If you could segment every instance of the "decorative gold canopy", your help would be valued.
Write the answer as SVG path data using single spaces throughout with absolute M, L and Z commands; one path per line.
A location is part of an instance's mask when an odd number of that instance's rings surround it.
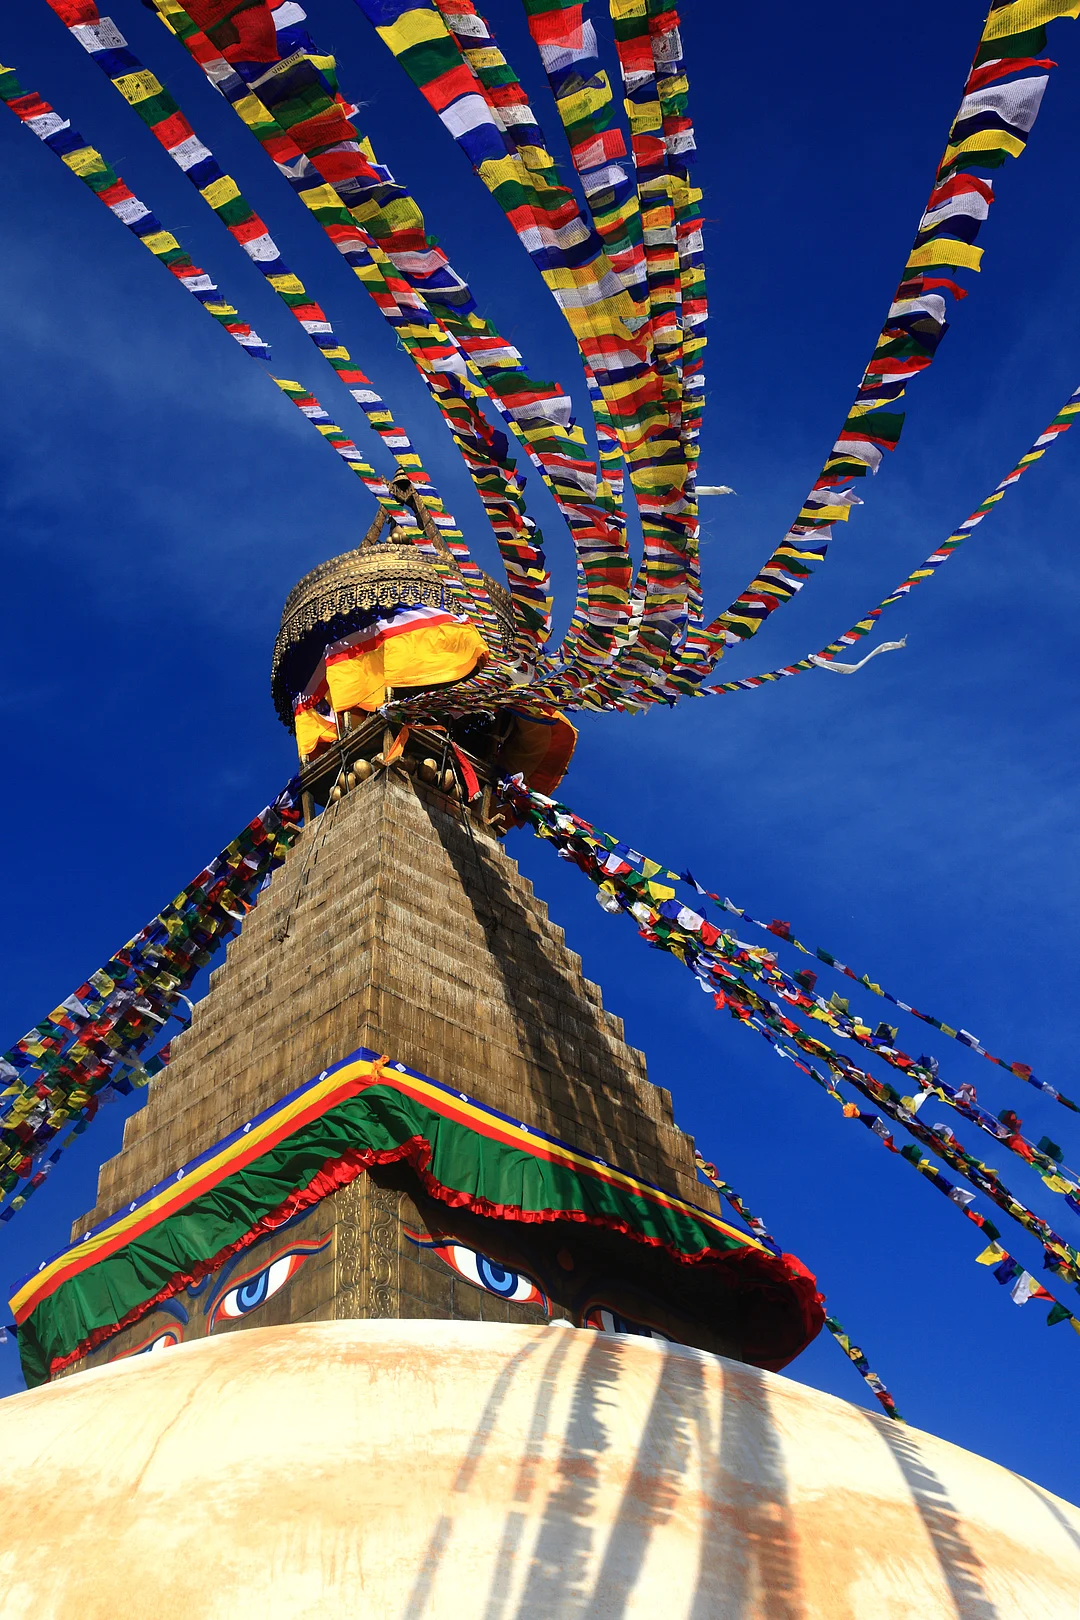
M 336 626 L 361 613 L 403 602 L 452 607 L 453 587 L 465 585 L 455 561 L 419 496 L 404 478 L 392 483 L 391 492 L 411 506 L 425 535 L 439 555 L 442 567 L 430 560 L 397 524 L 390 528 L 386 513 L 377 515 L 360 546 L 321 563 L 302 578 L 288 594 L 274 648 L 271 675 L 272 694 L 280 719 L 291 729 L 293 717 L 293 697 L 307 682 Z M 502 629 L 503 646 L 489 649 L 496 656 L 510 656 L 514 638 L 511 602 L 508 591 L 485 574 L 483 579 Z

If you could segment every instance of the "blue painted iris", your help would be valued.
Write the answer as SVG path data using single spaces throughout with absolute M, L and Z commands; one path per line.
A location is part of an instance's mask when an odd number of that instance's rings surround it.
M 507 1301 L 536 1304 L 547 1310 L 549 1301 L 530 1277 L 454 1240 L 427 1238 L 407 1230 L 406 1235 L 417 1246 L 434 1250 L 457 1274 L 474 1285 Z
M 503 1298 L 514 1298 L 519 1293 L 522 1281 L 520 1274 L 480 1254 L 475 1254 L 475 1263 L 478 1280 L 483 1287 Z
M 583 1314 L 582 1326 L 603 1332 L 647 1337 L 666 1342 L 669 1336 L 649 1326 L 624 1317 L 601 1305 L 592 1305 Z
M 221 1294 L 208 1313 L 207 1331 L 211 1333 L 220 1322 L 241 1319 L 257 1309 L 284 1287 L 312 1254 L 321 1251 L 331 1239 L 327 1236 L 320 1240 L 295 1242 L 249 1273 L 238 1278 Z

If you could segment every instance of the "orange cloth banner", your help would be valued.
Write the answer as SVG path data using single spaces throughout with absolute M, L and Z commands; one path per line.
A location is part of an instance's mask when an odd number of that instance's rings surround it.
M 307 758 L 317 752 L 320 746 L 337 740 L 337 728 L 333 717 L 323 715 L 313 706 L 298 709 L 295 715 L 295 730 L 298 752 L 302 758 Z
M 433 608 L 417 607 L 398 612 L 392 620 L 379 620 L 369 628 L 350 635 L 326 648 L 326 678 L 334 711 L 358 708 L 373 711 L 385 702 L 387 689 L 436 687 L 465 677 L 487 658 L 487 647 L 474 625 L 447 612 Z
M 327 706 L 329 697 L 324 666 L 321 662 L 301 696 L 297 699 L 294 710 L 294 728 L 298 751 L 302 760 L 311 757 L 323 747 L 336 741 L 338 737 L 337 723 L 333 714 L 320 711 Z
M 499 764 L 508 775 L 523 774 L 530 789 L 549 796 L 564 778 L 575 749 L 578 731 L 563 714 L 539 715 L 510 709 L 515 721 L 514 729 L 500 750 Z

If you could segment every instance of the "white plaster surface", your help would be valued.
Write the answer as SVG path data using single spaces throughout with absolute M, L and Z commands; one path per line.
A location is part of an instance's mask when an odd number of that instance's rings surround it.
M 936 1620 L 1079 1620 L 1080 1511 L 995 1464 L 782 1377 L 680 1347 L 565 1328 L 390 1320 L 333 1322 L 248 1330 L 121 1361 L 0 1402 L 0 1620 L 368 1620 Z

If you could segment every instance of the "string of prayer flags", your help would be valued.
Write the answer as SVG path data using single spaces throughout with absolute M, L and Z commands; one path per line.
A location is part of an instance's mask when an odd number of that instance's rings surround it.
M 630 152 L 612 114 L 613 99 L 609 77 L 599 61 L 597 40 L 587 4 L 564 5 L 547 0 L 526 0 L 526 11 L 594 225 L 623 284 L 639 306 L 647 312 L 653 363 L 671 410 L 670 425 L 685 447 L 696 442 L 692 422 L 683 423 L 684 382 L 700 371 L 699 351 L 703 348 L 704 286 L 697 205 L 700 194 L 691 187 L 688 166 L 695 144 L 687 107 L 687 85 L 677 11 L 672 6 L 650 16 L 644 5 L 624 3 L 611 8 L 631 139 Z M 699 302 L 691 314 L 684 344 L 683 293 L 690 260 L 700 275 Z M 675 224 L 680 205 L 687 218 Z
M 613 569 L 617 588 L 614 608 L 599 595 L 590 619 L 601 628 L 619 608 L 619 576 L 624 601 L 629 562 L 620 524 L 613 524 L 582 434 L 569 419 L 569 398 L 557 385 L 527 377 L 518 351 L 478 314 L 470 289 L 425 231 L 423 216 L 412 197 L 375 158 L 369 139 L 356 142 L 355 111 L 335 92 L 334 59 L 319 51 L 299 23 L 306 20 L 300 7 L 260 5 L 274 24 L 286 12 L 289 22 L 278 27 L 277 63 L 268 58 L 265 38 L 258 63 L 245 62 L 243 41 L 214 45 L 217 12 L 210 0 L 192 0 L 188 10 L 170 0 L 159 0 L 158 12 L 225 95 L 358 274 L 410 354 L 449 425 L 490 518 L 506 563 L 513 596 L 535 647 L 550 628 L 549 581 L 503 435 L 493 434 L 476 401 L 487 397 L 543 475 L 570 528 L 587 576 L 610 586 Z M 348 138 L 356 153 L 346 175 L 341 144 Z M 304 110 L 303 120 L 292 120 L 293 101 Z
M 72 125 L 36 92 L 24 93 L 14 69 L 0 67 L 0 99 L 14 112 L 23 124 L 78 177 L 204 308 L 247 352 L 267 360 L 271 351 L 251 326 L 239 318 L 238 311 L 226 300 L 210 277 L 193 262 L 172 234 L 166 231 L 152 211 L 136 196 L 102 156 Z
M 859 973 L 831 953 L 819 947 L 808 948 L 792 933 L 790 923 L 777 919 L 766 922 L 753 916 L 728 898 L 707 890 L 688 871 L 678 874 L 681 881 L 688 883 L 698 894 L 715 902 L 719 908 L 776 937 L 804 955 L 810 956 L 895 1006 L 1012 1074 L 1074 1112 L 1080 1112 L 1080 1106 L 1047 1082 L 1039 1080 L 1027 1064 L 1004 1060 L 989 1052 L 974 1034 L 959 1026 L 953 1027 L 933 1015 L 920 1011 L 874 981 L 865 973 Z M 795 978 L 812 992 L 816 981 L 816 974 L 809 973 Z M 1050 1156 L 1060 1159 L 1062 1155 L 1058 1153 Z
M 638 191 L 632 179 L 625 136 L 612 117 L 613 98 L 609 79 L 599 60 L 597 38 L 585 4 L 563 5 L 547 0 L 524 0 L 529 29 L 538 50 L 569 146 L 571 159 L 579 177 L 591 220 L 621 281 L 636 303 L 647 307 L 649 293 Z
M 647 896 L 658 903 L 663 917 L 702 935 L 715 954 L 765 980 L 787 1004 L 869 1050 L 917 1084 L 918 1093 L 911 1103 L 916 1112 L 928 1096 L 934 1095 L 1036 1169 L 1050 1190 L 1076 1198 L 1080 1193 L 1080 1176 L 1061 1165 L 1061 1147 L 1044 1136 L 1036 1145 L 1022 1135 L 1022 1122 L 1011 1109 L 995 1116 L 979 1104 L 974 1086 L 966 1083 L 954 1088 L 942 1078 L 937 1061 L 924 1056 L 914 1059 L 897 1047 L 898 1029 L 883 1022 L 873 1028 L 851 1013 L 849 1003 L 835 994 L 828 1000 L 816 993 L 816 973 L 789 975 L 781 968 L 773 952 L 748 946 L 714 928 L 674 899 L 674 890 L 654 882 L 657 875 L 691 883 L 696 891 L 716 901 L 725 910 L 752 921 L 772 934 L 812 955 L 792 937 L 789 923 L 777 919 L 767 925 L 702 887 L 690 873 L 671 873 L 603 832 L 589 828 L 589 835 L 611 852 L 601 867 L 606 875 L 618 877 L 635 870 L 644 877 Z M 967 1031 L 957 1032 L 957 1037 L 978 1052 L 984 1051 Z M 877 992 L 882 993 L 870 980 L 856 980 Z M 908 1005 L 890 996 L 892 1003 L 910 1012 Z M 820 957 L 844 970 L 827 952 Z M 587 825 L 572 817 L 578 828 Z
M 492 401 L 520 439 L 554 495 L 573 536 L 580 565 L 578 599 L 557 659 L 541 658 L 541 694 L 575 701 L 579 677 L 594 665 L 608 635 L 619 631 L 626 619 L 629 563 L 622 512 L 622 456 L 607 406 L 593 374 L 585 367 L 600 452 L 601 477 L 597 482 L 595 465 L 584 460 L 584 435 L 570 422 L 564 426 L 556 408 L 560 402 L 557 385 L 539 384 L 519 371 L 515 379 L 505 357 L 514 356 L 514 367 L 524 367 L 518 353 L 474 314 L 466 325 L 448 309 L 441 314 L 471 363 L 482 373 Z M 489 24 L 467 0 L 443 0 L 437 8 L 487 102 L 487 113 L 526 168 L 557 182 L 556 165 L 519 79 L 500 50 Z M 443 121 L 465 142 L 457 113 Z M 595 497 L 586 503 L 589 479 L 596 483 Z
M 696 533 L 696 510 L 686 490 L 686 461 L 670 432 L 670 417 L 642 328 L 647 319 L 625 289 L 593 224 L 583 216 L 573 193 L 542 167 L 528 167 L 504 132 L 484 88 L 462 56 L 458 43 L 437 12 L 408 0 L 356 0 L 382 38 L 468 156 L 481 181 L 498 202 L 566 317 L 584 360 L 597 378 L 625 457 L 642 520 L 646 572 L 652 584 L 633 655 L 647 668 L 657 668 L 683 620 L 688 581 L 687 562 L 690 536 Z
M 549 626 L 549 586 L 537 532 L 523 510 L 521 489 L 504 435 L 494 432 L 478 407 L 461 347 L 435 313 L 435 304 L 468 323 L 476 313 L 470 289 L 425 231 L 423 218 L 411 197 L 376 160 L 369 141 L 356 141 L 355 109 L 338 92 L 334 58 L 319 51 L 302 26 L 306 15 L 297 4 L 270 6 L 267 0 L 257 0 L 247 21 L 260 41 L 255 61 L 245 60 L 250 48 L 243 35 L 220 27 L 222 7 L 213 0 L 193 0 L 189 8 L 162 0 L 156 11 L 232 106 L 366 288 L 417 369 L 450 430 L 489 517 L 505 563 L 524 652 L 532 651 Z
M 598 887 L 598 898 L 606 911 L 630 913 L 647 942 L 679 958 L 713 997 L 718 1010 L 726 1008 L 739 1023 L 763 1036 L 775 1051 L 822 1087 L 848 1118 L 858 1119 L 887 1150 L 904 1158 L 990 1239 L 995 1260 L 1008 1267 L 998 1280 L 1010 1280 L 1015 1303 L 1041 1296 L 1040 1287 L 1000 1245 L 998 1228 L 972 1206 L 975 1196 L 937 1171 L 929 1155 L 914 1144 L 900 1148 L 880 1117 L 846 1101 L 836 1082 L 846 1080 L 932 1153 L 943 1160 L 1041 1241 L 1045 1268 L 1080 1285 L 1080 1254 L 1003 1185 L 996 1172 L 967 1153 L 948 1127 L 923 1125 L 913 1104 L 826 1045 L 802 1031 L 777 1003 L 763 1000 L 741 975 L 706 947 L 718 931 L 687 908 L 681 908 L 678 927 L 661 911 L 668 898 L 653 906 L 642 895 L 672 897 L 670 886 L 654 881 L 665 870 L 653 861 L 638 875 L 628 863 L 610 855 L 600 862 L 598 854 L 616 842 L 546 796 L 526 792 L 519 780 L 503 782 L 503 795 L 539 836 L 556 845 L 560 855 L 578 865 Z M 801 1058 L 799 1051 L 823 1060 L 832 1080 Z M 1048 1325 L 1073 1316 L 1054 1300 Z
M 827 660 L 834 669 L 837 655 L 867 635 L 874 629 L 885 610 L 904 599 L 916 586 L 934 577 L 938 569 L 953 555 L 1026 472 L 1039 461 L 1073 424 L 1080 409 L 1080 391 L 1078 387 L 1017 463 L 967 519 L 875 607 L 865 613 L 854 625 L 816 653 L 778 669 L 700 689 L 704 695 L 721 694 L 755 689 L 764 684 L 819 667 Z
M 1051 1300 L 1051 1310 L 1047 1318 L 1048 1326 L 1067 1319 L 1080 1335 L 1080 1320 L 1045 1289 L 1000 1244 L 1000 1234 L 992 1222 L 971 1207 L 974 1195 L 952 1183 L 935 1168 L 930 1160 L 914 1146 L 898 1148 L 891 1134 L 877 1116 L 863 1113 L 852 1104 L 844 1104 L 842 1097 L 820 1079 L 816 1073 L 794 1059 L 797 1067 L 812 1074 L 842 1105 L 846 1117 L 859 1119 L 889 1151 L 899 1154 L 925 1177 L 989 1238 L 988 1246 L 975 1258 L 978 1264 L 995 1266 L 995 1277 L 998 1283 L 1011 1283 L 1010 1294 L 1014 1303 L 1023 1304 L 1036 1297 Z M 779 1055 L 791 1057 L 778 1048 Z
M 856 1105 L 845 1102 L 841 1093 L 812 1066 L 804 1063 L 793 1053 L 786 1049 L 772 1030 L 758 1026 L 758 1030 L 769 1042 L 778 1055 L 791 1061 L 795 1067 L 815 1080 L 841 1107 L 845 1116 L 863 1124 L 887 1150 L 902 1157 L 960 1210 L 964 1217 L 979 1227 L 990 1244 L 975 1258 L 979 1264 L 994 1264 L 1000 1268 L 994 1275 L 999 1282 L 1017 1280 L 1010 1294 L 1015 1303 L 1021 1304 L 1038 1297 L 1053 1299 L 1000 1244 L 1000 1233 L 992 1222 L 972 1207 L 975 1195 L 951 1182 L 936 1169 L 932 1161 L 915 1146 L 898 1147 L 891 1133 L 878 1116 L 861 1110 Z M 1048 1326 L 1069 1318 L 1076 1331 L 1080 1334 L 1080 1320 L 1055 1300 L 1047 1319 Z M 1044 1248 L 1044 1265 L 1056 1272 L 1060 1267 L 1056 1256 Z
M 996 1281 L 1016 1283 L 1010 1292 L 1015 1303 L 1021 1304 L 1034 1297 L 1052 1298 L 999 1243 L 1000 1234 L 992 1222 L 972 1207 L 974 1195 L 950 1181 L 936 1169 L 932 1161 L 915 1146 L 898 1147 L 891 1133 L 879 1116 L 862 1110 L 845 1100 L 834 1084 L 788 1049 L 775 1031 L 753 1016 L 739 1020 L 763 1036 L 775 1052 L 811 1078 L 841 1107 L 845 1117 L 861 1122 L 889 1152 L 900 1156 L 923 1176 L 991 1241 L 977 1258 L 978 1263 L 997 1266 Z M 1080 1334 L 1080 1320 L 1055 1300 L 1047 1319 L 1048 1326 L 1068 1318 Z M 1044 1249 L 1044 1265 L 1055 1272 L 1061 1269 L 1057 1257 Z
M 213 6 L 193 4 L 190 12 L 163 0 L 158 12 L 217 83 L 368 287 L 423 376 L 450 428 L 491 520 L 506 563 L 512 592 L 535 656 L 538 642 L 550 629 L 550 585 L 532 520 L 527 517 L 503 434 L 493 434 L 476 402 L 487 396 L 539 469 L 568 523 L 587 575 L 596 572 L 606 583 L 612 568 L 625 575 L 629 566 L 621 531 L 606 518 L 583 435 L 569 420 L 569 397 L 556 385 L 526 377 L 520 355 L 477 311 L 470 290 L 437 246 L 425 234 L 423 217 L 413 198 L 374 157 L 369 140 L 357 143 L 356 174 L 344 176 L 339 142 L 326 152 L 327 119 L 337 118 L 342 136 L 356 136 L 355 115 L 330 88 L 334 59 L 318 52 L 298 23 L 305 16 L 297 5 L 274 7 L 273 16 L 287 11 L 290 25 L 279 29 L 280 84 L 273 79 L 276 67 L 242 61 L 242 45 L 223 47 L 223 57 L 191 18 L 202 18 L 213 35 Z M 298 96 L 303 73 L 304 128 L 290 123 L 289 96 Z M 598 601 L 593 618 L 599 626 L 612 611 Z M 313 98 L 318 98 L 318 119 L 312 120 Z
M 780 967 L 773 953 L 745 946 L 708 925 L 673 899 L 674 891 L 652 881 L 658 875 L 685 882 L 724 909 L 751 922 L 815 958 L 827 962 L 876 993 L 887 994 L 866 977 L 860 978 L 826 952 L 811 952 L 793 937 L 789 923 L 776 919 L 768 925 L 700 885 L 690 872 L 672 873 L 594 828 L 589 834 L 611 852 L 601 868 L 607 876 L 616 876 L 635 870 L 644 876 L 649 897 L 659 902 L 664 916 L 700 932 L 720 955 L 766 980 L 791 1006 L 808 1010 L 811 1016 L 844 1037 L 856 1041 L 917 1082 L 920 1094 L 911 1101 L 915 1111 L 930 1094 L 959 1111 L 977 1126 L 1035 1168 L 1049 1189 L 1075 1199 L 1080 1178 L 1061 1164 L 1062 1148 L 1045 1136 L 1034 1144 L 1022 1135 L 1022 1122 L 1011 1109 L 995 1116 L 979 1105 L 974 1087 L 967 1083 L 954 1088 L 942 1079 L 936 1059 L 924 1057 L 914 1060 L 896 1046 L 898 1029 L 881 1022 L 875 1030 L 851 1014 L 848 1002 L 834 994 L 828 1001 L 815 993 L 817 974 L 807 971 L 790 977 Z M 974 1036 L 923 1015 L 918 1015 L 983 1055 L 987 1055 Z M 915 1010 L 889 994 L 888 999 L 906 1012 Z M 1045 1083 L 1033 1081 L 1040 1090 Z
M 930 1151 L 974 1185 L 1041 1242 L 1048 1266 L 1080 1285 L 1080 1254 L 1005 1185 L 995 1170 L 970 1154 L 946 1125 L 927 1127 L 919 1117 L 918 1104 L 802 1028 L 780 1002 L 764 999 L 743 976 L 741 969 L 759 977 L 777 972 L 771 953 L 748 949 L 726 938 L 704 918 L 674 900 L 672 890 L 608 851 L 618 843 L 546 796 L 528 792 L 520 780 L 510 779 L 500 786 L 507 803 L 544 839 L 556 845 L 561 856 L 575 864 L 598 886 L 600 903 L 609 911 L 628 911 L 646 942 L 677 957 L 692 972 L 720 1010 L 726 1007 L 740 1022 L 751 1023 L 787 1057 L 779 1041 L 785 1039 L 813 1058 L 823 1060 L 836 1080 L 845 1080 Z M 793 989 L 782 997 L 788 1008 L 831 1022 L 837 1011 L 792 983 Z M 955 1107 L 961 1105 L 937 1084 L 926 1087 Z M 650 863 L 654 872 L 662 873 L 659 863 Z M 842 1095 L 827 1086 L 843 1105 Z
M 135 195 L 95 148 L 91 146 L 37 93 L 23 94 L 14 70 L 0 70 L 0 97 L 50 150 L 107 205 L 112 213 L 168 268 L 214 319 L 221 323 L 247 353 L 258 359 L 269 359 L 269 348 L 224 298 L 210 276 L 196 266 L 173 234 L 164 228 L 150 209 Z M 385 481 L 366 463 L 356 447 L 315 403 L 319 418 L 315 424 L 394 520 L 409 524 L 413 521 L 410 509 L 391 498 Z M 300 306 L 294 300 L 290 306 L 298 317 L 317 327 L 324 319 L 317 305 Z M 118 40 L 122 38 L 107 20 L 85 25 L 94 39 Z M 300 386 L 272 378 L 291 398 Z M 373 406 L 382 405 L 377 396 L 372 395 Z M 314 412 L 304 411 L 313 421 Z
M 95 0 L 47 0 L 52 9 L 140 118 L 210 207 L 294 317 L 364 411 L 369 423 L 437 518 L 442 518 L 455 539 L 463 545 L 463 536 L 446 509 L 415 448 L 333 328 L 324 310 L 310 295 L 301 280 L 290 270 L 267 226 L 217 160 L 156 76 L 143 66 L 111 19 L 99 15 Z M 394 516 L 407 532 L 416 533 L 411 508 L 398 504 Z
M 528 169 L 558 184 L 557 168 L 522 84 L 499 48 L 488 21 L 477 13 L 469 0 L 440 0 L 438 8 L 447 28 L 454 36 L 462 55 L 488 99 L 489 110 L 508 146 Z M 575 683 L 583 672 L 596 664 L 597 625 L 618 633 L 626 625 L 629 558 L 622 545 L 610 556 L 602 525 L 587 554 L 579 547 L 583 570 L 579 598 L 561 647 L 555 687 L 551 683 L 551 660 L 545 665 L 545 690 L 552 699 L 559 692 L 576 697 Z M 601 478 L 597 488 L 597 502 L 602 502 L 609 523 L 617 536 L 624 534 L 622 453 L 610 412 L 599 385 L 587 363 L 583 363 L 598 444 Z M 612 264 L 626 283 L 623 262 L 607 242 Z M 627 208 L 637 208 L 632 186 Z M 603 237 L 603 229 L 595 212 L 593 217 Z M 464 336 L 463 347 L 472 348 Z
M 994 198 L 993 182 L 986 173 L 1021 155 L 1038 113 L 1052 63 L 1033 55 L 1045 45 L 1045 23 L 1080 13 L 1076 0 L 1048 0 L 1035 9 L 1018 4 L 994 5 L 987 19 L 937 173 L 898 287 L 847 418 L 823 468 L 779 548 L 726 611 L 688 640 L 692 654 L 675 673 L 685 678 L 702 677 L 725 649 L 754 636 L 773 611 L 796 596 L 810 574 L 809 560 L 821 561 L 838 523 L 845 523 L 860 500 L 849 481 L 877 472 L 885 455 L 897 446 L 905 416 L 895 408 L 912 378 L 930 368 L 947 328 L 946 295 L 963 299 L 967 290 L 954 278 L 963 271 L 979 272 L 983 250 L 973 245 Z
M 52 10 L 140 118 L 218 217 L 344 381 L 368 384 L 362 372 L 357 371 L 322 309 L 288 267 L 264 221 L 249 204 L 232 177 L 223 171 L 208 146 L 199 138 L 171 95 L 133 53 L 127 40 L 109 17 L 101 17 L 93 0 L 48 0 Z
M 28 128 L 107 206 L 112 214 L 174 275 L 214 320 L 221 324 L 249 355 L 260 360 L 268 360 L 270 348 L 222 295 L 211 277 L 193 262 L 174 234 L 165 229 L 154 213 L 138 198 L 109 164 L 55 109 L 36 92 L 23 93 L 14 69 L 0 69 L 0 97 Z M 298 383 L 267 374 L 300 410 L 394 520 L 412 523 L 412 511 L 393 498 L 384 479 L 366 462 L 353 441 L 349 439 L 310 392 Z
M 607 165 L 597 173 L 588 166 L 596 160 L 587 144 L 576 160 L 587 193 L 598 181 L 602 186 L 595 212 L 598 229 L 607 233 L 613 263 L 619 264 L 639 252 L 635 226 L 639 220 L 653 365 L 669 412 L 669 434 L 680 449 L 686 468 L 681 494 L 686 504 L 686 589 L 684 626 L 663 658 L 663 669 L 690 655 L 691 637 L 701 622 L 703 599 L 700 583 L 696 478 L 704 388 L 703 357 L 707 311 L 700 208 L 701 190 L 693 185 L 690 172 L 696 145 L 688 104 L 689 92 L 677 9 L 667 4 L 640 5 L 639 0 L 615 0 L 610 4 L 638 197 L 637 216 L 623 203 L 618 185 L 609 200 Z M 609 117 L 603 94 L 603 70 L 586 82 L 592 105 L 589 120 L 593 139 L 610 140 Z M 623 684 L 641 665 L 632 646 L 620 655 L 606 685 L 608 690 Z M 576 79 L 572 71 L 559 78 L 559 109 L 576 109 Z M 589 49 L 584 49 L 582 74 L 591 67 Z M 654 569 L 658 595 L 664 588 L 663 577 Z M 652 581 L 646 574 L 646 610 Z
M 825 1314 L 825 1326 L 846 1356 L 851 1361 L 889 1417 L 901 1423 L 905 1421 L 896 1406 L 895 1400 L 881 1379 L 872 1370 L 862 1350 L 852 1341 L 840 1322 L 835 1317 Z M 716 1189 L 738 1215 L 742 1218 L 758 1240 L 777 1255 L 782 1253 L 762 1221 L 752 1215 L 742 1198 L 720 1175 L 715 1165 L 704 1159 L 700 1152 L 695 1152 L 695 1160 L 698 1170 Z
M 283 861 L 299 830 L 298 782 L 294 779 L 150 922 L 0 1058 L 0 1194 L 15 1193 L 0 1212 L 0 1221 L 9 1221 L 44 1180 L 60 1153 L 94 1118 L 101 1103 L 147 1083 L 168 1061 L 167 1045 L 143 1062 L 146 1053 L 183 1002 L 191 982 L 252 908 L 266 879 Z M 59 1132 L 73 1119 L 74 1127 L 57 1147 Z
M 1053 1295 L 995 1240 L 975 1258 L 978 1264 L 991 1267 L 996 1281 L 1009 1289 L 1010 1296 L 1015 1304 L 1024 1305 L 1033 1299 L 1051 1302 L 1046 1321 L 1049 1327 L 1067 1320 L 1075 1332 L 1080 1333 L 1080 1318 L 1055 1299 Z

